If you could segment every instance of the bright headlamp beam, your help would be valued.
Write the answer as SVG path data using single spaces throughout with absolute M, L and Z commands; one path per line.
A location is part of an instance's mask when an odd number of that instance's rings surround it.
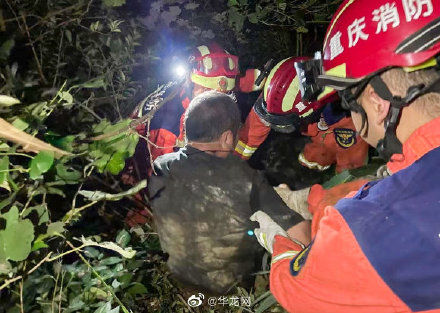
M 176 75 L 180 78 L 185 76 L 187 72 L 187 70 L 183 65 L 179 65 L 175 67 L 174 71 Z

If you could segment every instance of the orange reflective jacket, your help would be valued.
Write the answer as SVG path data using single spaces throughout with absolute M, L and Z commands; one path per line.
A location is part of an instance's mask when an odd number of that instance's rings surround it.
M 440 117 L 417 129 L 404 144 L 402 155 L 394 155 L 387 166 L 392 169 L 393 175 L 379 181 L 369 183 L 362 188 L 351 198 L 342 199 L 334 206 L 327 206 L 322 214 L 311 244 L 303 250 L 296 244 L 285 237 L 277 236 L 274 245 L 273 260 L 270 277 L 271 291 L 282 306 L 290 312 L 345 312 L 349 313 L 420 312 L 440 313 L 440 227 L 440 188 L 437 178 L 440 174 L 438 163 L 440 156 Z

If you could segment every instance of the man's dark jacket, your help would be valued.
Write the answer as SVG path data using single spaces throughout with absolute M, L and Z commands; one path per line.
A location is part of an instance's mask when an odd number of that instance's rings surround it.
M 255 237 L 248 234 L 248 230 L 253 230 L 257 225 L 249 220 L 250 215 L 259 210 L 264 211 L 286 230 L 303 219 L 288 208 L 260 173 L 250 168 L 247 163 L 232 155 L 225 158 L 219 158 L 189 146 L 177 152 L 161 156 L 155 162 L 155 168 L 158 176 L 152 176 L 149 187 L 157 230 L 162 247 L 169 255 L 168 266 L 176 278 L 184 283 L 212 293 L 225 293 L 236 283 L 243 285 L 251 282 L 251 275 L 256 269 L 255 265 L 261 262 L 262 251 Z

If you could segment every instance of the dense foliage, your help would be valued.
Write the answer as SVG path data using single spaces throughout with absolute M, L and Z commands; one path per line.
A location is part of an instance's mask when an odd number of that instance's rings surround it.
M 299 1 L 241 0 L 217 1 L 159 0 L 150 2 L 139 0 L 38 0 L 2 0 L 0 10 L 0 169 L 0 312 L 182 312 L 187 311 L 202 312 L 208 308 L 192 309 L 185 303 L 188 295 L 169 278 L 157 238 L 151 227 L 151 215 L 147 216 L 145 225 L 130 229 L 122 222 L 128 211 L 147 206 L 147 199 L 131 197 L 145 186 L 145 180 L 133 187 L 122 184 L 118 176 L 124 167 L 125 160 L 133 154 L 138 138 L 128 118 L 131 111 L 159 85 L 172 79 L 168 65 L 175 60 L 183 60 L 190 47 L 213 39 L 241 57 L 241 67 L 260 66 L 270 58 L 280 59 L 288 56 L 310 53 L 319 48 L 321 36 L 334 9 L 340 1 L 318 0 Z M 253 305 L 249 308 L 223 308 L 234 312 L 253 311 L 261 312 L 275 304 L 267 291 L 267 272 L 257 276 L 255 290 L 236 289 L 239 296 L 251 296 Z M 281 310 L 273 306 L 272 311 Z

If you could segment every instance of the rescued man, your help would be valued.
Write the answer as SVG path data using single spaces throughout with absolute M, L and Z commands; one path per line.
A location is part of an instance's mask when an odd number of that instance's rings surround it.
M 351 110 L 355 127 L 369 144 L 376 147 L 379 153 L 390 160 L 387 165 L 392 175 L 381 180 L 368 183 L 335 204 L 325 208 L 314 236 L 300 245 L 289 239 L 286 233 L 266 213 L 258 212 L 251 218 L 261 224 L 255 232 L 260 242 L 274 252 L 270 277 L 271 291 L 282 306 L 290 312 L 431 312 L 440 312 L 440 186 L 437 181 L 440 176 L 440 69 L 440 3 L 436 1 L 396 1 L 391 4 L 385 0 L 345 0 L 335 14 L 325 38 L 322 64 L 324 73 L 314 78 L 317 83 L 339 89 L 346 108 Z M 290 237 L 302 236 L 310 231 L 309 225 L 301 223 L 290 229 Z M 388 12 L 391 21 L 382 19 L 384 12 Z M 356 26 L 357 36 L 353 31 Z
M 249 217 L 258 210 L 264 211 L 282 226 L 297 224 L 302 218 L 288 208 L 272 188 L 259 173 L 251 169 L 246 162 L 233 155 L 240 123 L 240 113 L 234 99 L 229 95 L 215 91 L 208 91 L 194 98 L 189 105 L 185 118 L 187 146 L 179 151 L 158 157 L 154 165 L 159 176 L 152 176 L 149 185 L 157 230 L 162 247 L 169 255 L 168 267 L 177 279 L 186 285 L 208 293 L 224 294 L 231 290 L 235 284 L 247 286 L 252 282 L 252 275 L 261 265 L 261 248 L 252 236 L 252 230 L 255 226 L 249 221 Z

